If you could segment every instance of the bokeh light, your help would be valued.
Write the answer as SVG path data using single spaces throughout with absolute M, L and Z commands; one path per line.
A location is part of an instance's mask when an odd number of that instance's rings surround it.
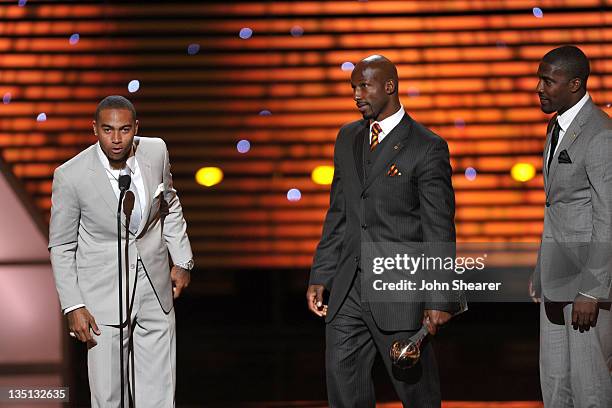
M 137 80 L 131 80 L 128 85 L 128 90 L 130 93 L 134 93 L 138 91 L 140 87 L 140 82 Z
M 535 176 L 536 172 L 535 168 L 532 164 L 526 163 L 516 163 L 511 170 L 511 174 L 512 178 L 516 181 L 522 182 L 526 182 L 530 180 Z
M 196 173 L 195 178 L 197 183 L 204 186 L 209 187 L 213 186 L 220 183 L 223 179 L 223 173 L 221 169 L 217 167 L 204 167 L 199 169 Z
M 272 114 L 270 110 L 263 110 L 259 112 L 259 116 L 271 116 Z
M 70 45 L 76 45 L 80 40 L 80 35 L 77 33 L 75 33 L 70 36 L 69 41 Z
M 290 30 L 291 35 L 294 37 L 300 37 L 303 35 L 304 31 L 304 30 L 301 26 L 297 25 L 294 25 Z
M 190 44 L 189 44 L 187 48 L 187 53 L 190 55 L 196 55 L 200 50 L 200 44 L 194 43 Z
M 475 168 L 471 167 L 467 167 L 465 171 L 465 175 L 466 179 L 470 181 L 474 181 L 475 180 L 477 176 L 477 172 Z
M 312 171 L 311 176 L 312 180 L 317 184 L 324 185 L 328 185 L 332 183 L 334 172 L 334 167 L 329 165 L 322 165 L 317 167 Z
M 410 87 L 409 87 L 407 92 L 409 97 L 414 98 L 418 97 L 420 94 L 420 92 L 418 88 L 412 86 Z
M 292 202 L 299 201 L 301 198 L 301 191 L 295 188 L 291 188 L 287 193 L 287 199 L 290 201 L 294 201 Z
M 24 7 L 26 5 L 27 1 L 28 0 L 19 0 L 18 2 L 18 6 L 20 7 Z
M 251 146 L 250 142 L 248 140 L 242 139 L 244 140 L 240 140 L 237 144 L 237 148 L 238 152 L 243 154 L 248 152 L 250 150 Z
M 9 92 L 8 92 L 3 95 L 3 104 L 8 104 L 10 103 L 12 98 L 12 94 Z
M 542 9 L 538 7 L 534 7 L 532 10 L 533 14 L 536 18 L 543 18 L 543 13 Z
M 341 66 L 342 71 L 349 72 L 353 70 L 354 68 L 354 64 L 351 62 L 343 62 Z
M 464 119 L 460 118 L 457 118 L 454 120 L 454 124 L 456 128 L 461 129 L 465 128 L 465 124 L 466 126 Z
M 239 33 L 240 38 L 245 40 L 251 38 L 253 34 L 253 30 L 251 28 L 245 27 L 246 28 L 242 28 Z
M 38 123 L 39 122 L 45 122 L 47 120 L 47 116 L 46 113 L 42 112 L 43 113 L 39 113 L 36 119 Z

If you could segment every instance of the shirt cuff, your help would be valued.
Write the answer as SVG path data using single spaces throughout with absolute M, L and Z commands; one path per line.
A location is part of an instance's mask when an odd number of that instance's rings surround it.
M 593 296 L 582 292 L 578 292 L 579 294 L 583 296 L 591 299 L 598 300 L 597 298 Z
M 190 261 L 184 262 L 175 263 L 175 266 L 177 266 L 183 269 L 190 271 L 192 270 L 194 266 L 194 262 L 193 259 L 188 260 Z
M 64 315 L 65 315 L 74 310 L 85 307 L 85 304 L 78 304 L 67 308 L 63 310 Z

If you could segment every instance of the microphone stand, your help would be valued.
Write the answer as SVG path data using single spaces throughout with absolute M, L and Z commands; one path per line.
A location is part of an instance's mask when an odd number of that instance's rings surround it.
M 118 253 L 118 277 L 119 279 L 118 284 L 119 318 L 120 340 L 120 362 L 121 400 L 120 407 L 124 408 L 125 391 L 124 386 L 124 359 L 123 336 L 123 307 L 122 296 L 123 290 L 122 267 L 121 240 L 121 209 L 124 196 L 131 182 L 131 179 L 129 175 L 123 175 L 119 177 L 119 182 L 120 194 L 117 212 L 117 231 Z M 127 303 L 126 308 L 130 306 Z

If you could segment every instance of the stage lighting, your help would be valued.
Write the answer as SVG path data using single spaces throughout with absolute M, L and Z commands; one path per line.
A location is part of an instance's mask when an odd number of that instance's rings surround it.
M 334 170 L 333 166 L 325 165 L 321 165 L 323 166 L 318 166 L 312 171 L 311 176 L 312 180 L 317 184 L 324 185 L 328 185 L 332 183 L 333 178 Z
M 209 187 L 220 183 L 223 179 L 223 173 L 221 169 L 217 167 L 203 167 L 196 172 L 195 178 L 197 183 L 204 186 Z
M 532 179 L 535 175 L 535 168 L 532 164 L 526 163 L 516 163 L 511 170 L 511 175 L 514 180 L 521 182 L 526 182 Z

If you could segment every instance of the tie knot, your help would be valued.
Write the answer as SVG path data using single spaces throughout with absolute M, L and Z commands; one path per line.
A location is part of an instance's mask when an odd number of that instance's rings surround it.
M 382 132 L 382 128 L 380 127 L 379 123 L 375 122 L 372 126 L 371 133 L 372 131 L 372 134 L 377 136 Z

